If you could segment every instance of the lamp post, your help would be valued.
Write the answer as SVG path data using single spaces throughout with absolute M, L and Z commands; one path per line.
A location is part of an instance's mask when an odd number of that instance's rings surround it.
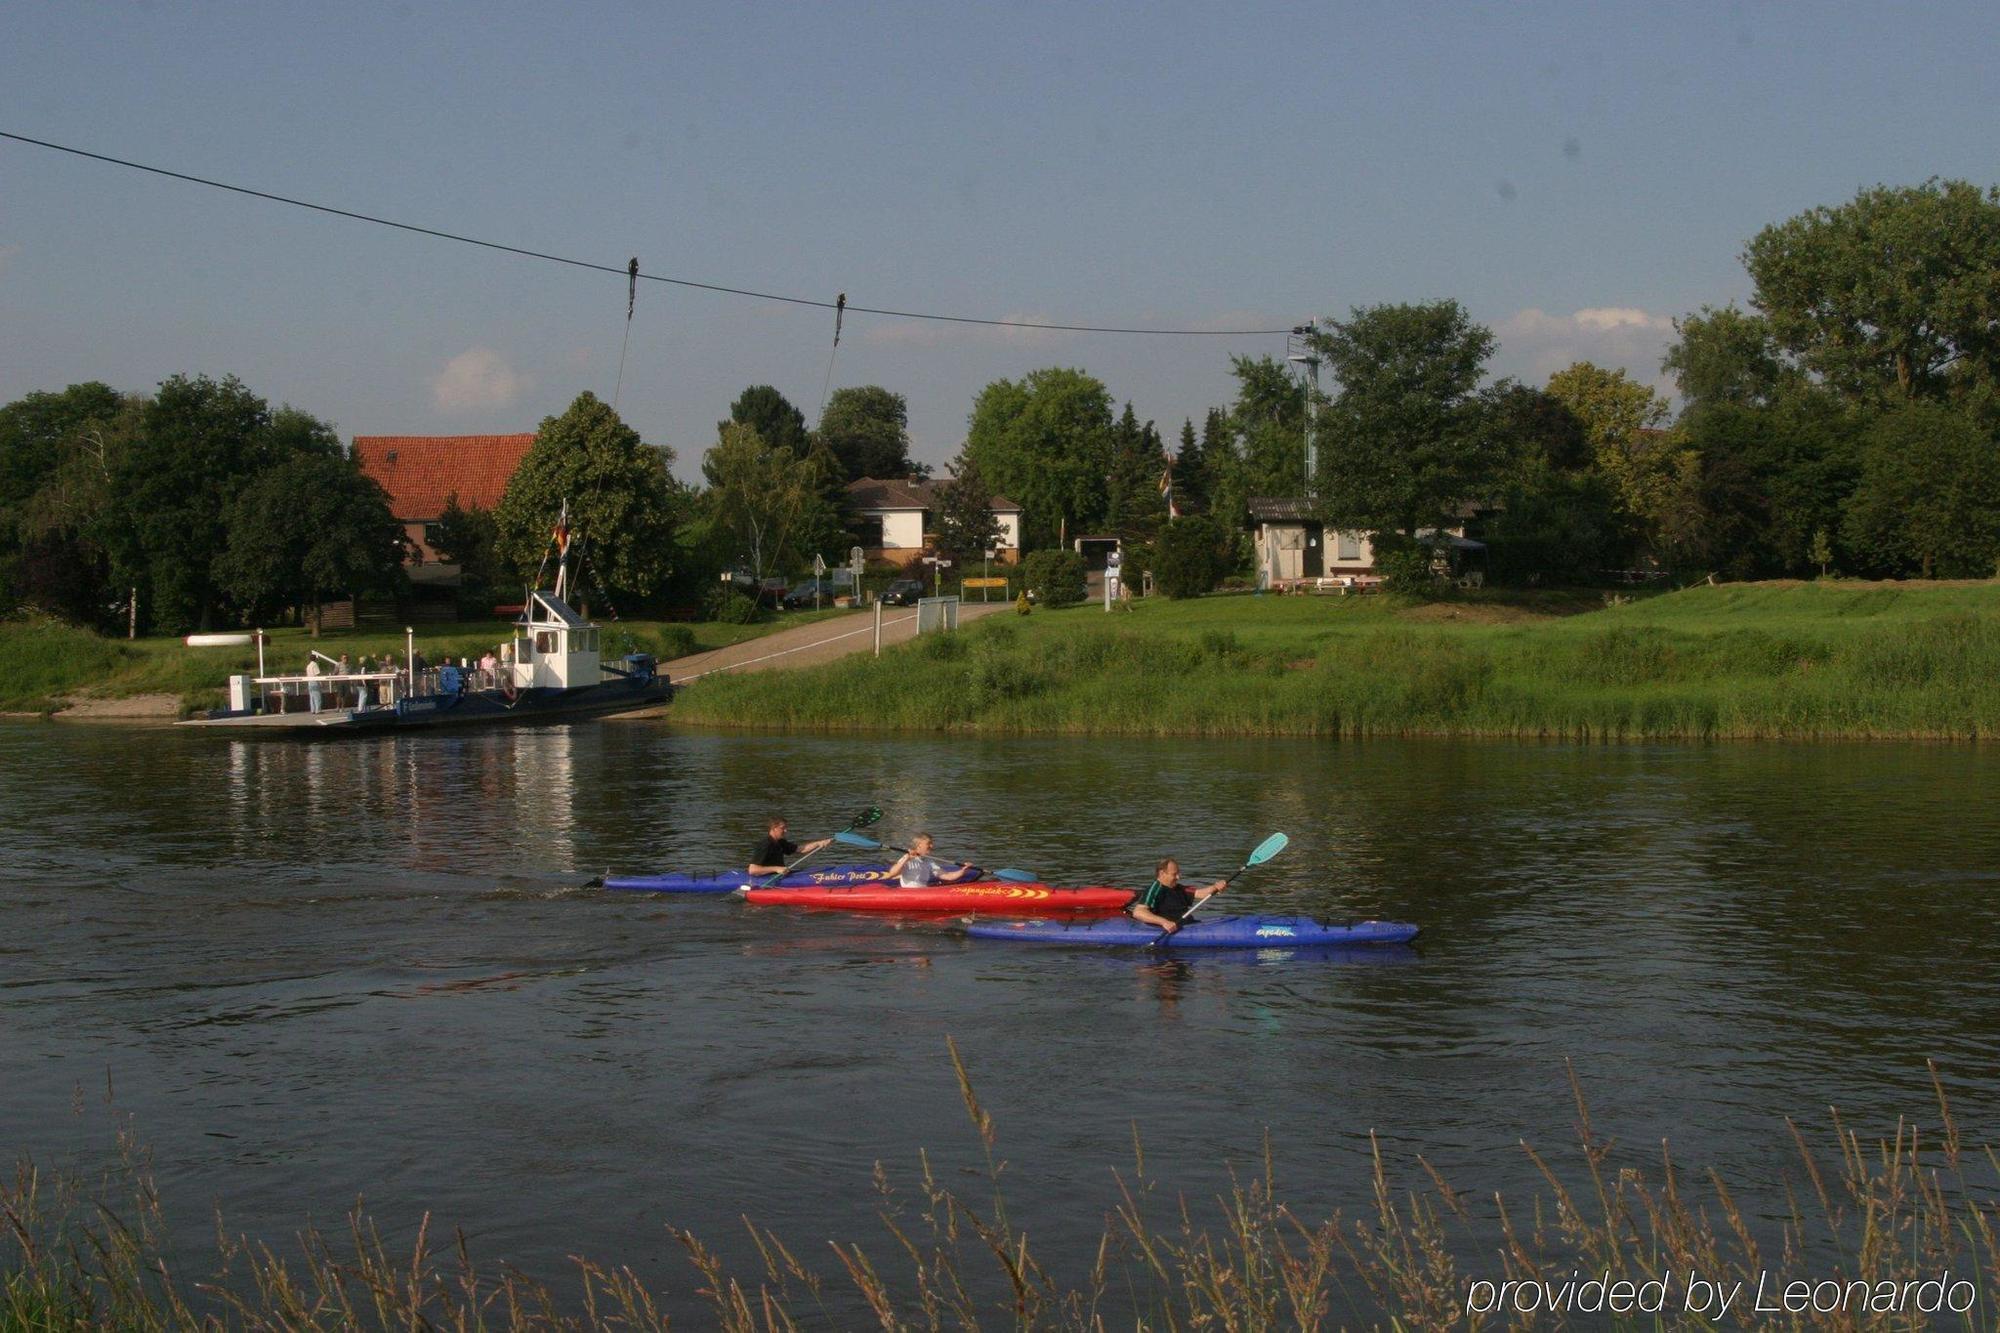
M 1312 423 L 1313 409 L 1318 393 L 1318 379 L 1321 360 L 1314 340 L 1318 332 L 1316 321 L 1310 320 L 1294 328 L 1288 338 L 1287 361 L 1296 368 L 1303 394 L 1302 426 L 1305 494 L 1310 498 L 1316 485 L 1316 460 L 1313 445 Z

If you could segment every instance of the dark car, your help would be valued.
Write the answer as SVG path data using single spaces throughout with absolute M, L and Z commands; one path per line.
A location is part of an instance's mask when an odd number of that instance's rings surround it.
M 911 606 L 916 605 L 924 594 L 923 582 L 909 577 L 892 581 L 883 592 L 881 599 L 885 604 Z
M 810 578 L 790 588 L 783 598 L 783 606 L 793 609 L 814 606 L 816 595 L 821 606 L 831 606 L 837 593 L 835 586 L 829 578 Z

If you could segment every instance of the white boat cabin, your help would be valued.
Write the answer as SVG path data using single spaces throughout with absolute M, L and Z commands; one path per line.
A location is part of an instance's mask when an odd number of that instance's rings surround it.
M 604 679 L 600 664 L 599 628 L 582 617 L 556 592 L 538 591 L 531 593 L 517 625 L 513 649 L 512 677 L 515 688 L 569 689 L 599 685 Z

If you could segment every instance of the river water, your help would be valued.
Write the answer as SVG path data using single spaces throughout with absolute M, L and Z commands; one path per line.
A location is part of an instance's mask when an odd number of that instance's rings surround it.
M 945 1047 L 954 1037 L 998 1132 L 1014 1208 L 1046 1258 L 1089 1258 L 1141 1122 L 1151 1174 L 1201 1200 L 1270 1141 L 1284 1193 L 1303 1216 L 1367 1206 L 1370 1130 L 1410 1186 L 1419 1152 L 1462 1188 L 1534 1190 L 1522 1138 L 1562 1155 L 1573 1123 L 1565 1061 L 1573 1062 L 1600 1131 L 1646 1157 L 1667 1137 L 1681 1163 L 1716 1166 L 1755 1213 L 1777 1213 L 1793 1150 L 1783 1117 L 1818 1126 L 1830 1104 L 1866 1136 L 1909 1112 L 1934 1122 L 1925 1057 L 1937 1059 L 1968 1139 L 1984 1143 L 2000 1109 L 2000 754 L 1990 748 L 1126 741 L 743 735 L 616 721 L 570 727 L 309 744 L 39 723 L 0 728 L 0 1154 L 93 1168 L 123 1122 L 147 1145 L 188 1252 L 205 1253 L 216 1207 L 229 1227 L 281 1239 L 309 1219 L 335 1223 L 359 1195 L 394 1237 L 426 1212 L 467 1232 L 476 1253 L 559 1279 L 571 1253 L 631 1264 L 684 1309 L 696 1283 L 664 1225 L 696 1228 L 739 1259 L 744 1214 L 816 1257 L 828 1238 L 863 1241 L 891 1268 L 871 1182 L 875 1162 L 908 1184 L 924 1147 L 947 1175 L 980 1161 Z M 945 928 L 579 889 L 595 873 L 741 863 L 774 810 L 805 838 L 872 803 L 886 810 L 885 836 L 929 828 L 943 853 L 1035 870 L 1053 882 L 1144 882 L 1157 855 L 1175 852 L 1195 875 L 1226 873 L 1269 831 L 1289 832 L 1290 850 L 1231 890 L 1237 907 L 1419 922 L 1418 947 L 1356 957 L 1143 957 L 970 943 Z

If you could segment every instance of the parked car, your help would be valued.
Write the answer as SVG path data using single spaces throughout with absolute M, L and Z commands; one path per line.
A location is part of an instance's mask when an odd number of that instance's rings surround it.
M 831 606 L 837 593 L 833 582 L 826 578 L 809 578 L 788 590 L 783 597 L 783 606 L 794 609 L 813 606 L 817 595 L 820 606 Z
M 911 606 L 915 605 L 924 596 L 924 586 L 921 580 L 910 578 L 903 578 L 892 581 L 883 592 L 881 599 L 885 604 Z

